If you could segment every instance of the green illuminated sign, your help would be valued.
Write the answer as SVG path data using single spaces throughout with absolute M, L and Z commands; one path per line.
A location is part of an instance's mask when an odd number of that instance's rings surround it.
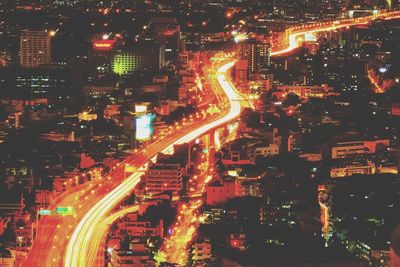
M 57 207 L 56 210 L 56 214 L 61 215 L 72 215 L 76 214 L 76 212 L 75 208 L 71 207 Z

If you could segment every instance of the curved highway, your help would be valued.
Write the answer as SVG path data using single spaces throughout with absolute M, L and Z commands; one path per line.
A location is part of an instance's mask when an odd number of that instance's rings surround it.
M 102 230 L 97 228 L 102 227 L 102 223 L 107 216 L 135 187 L 139 183 L 142 173 L 136 172 L 130 176 L 92 207 L 78 224 L 70 239 L 65 256 L 65 267 L 84 267 L 88 266 L 88 261 L 93 263 L 93 258 L 97 256 L 98 251 L 93 249 L 88 245 L 95 236 L 102 236 Z M 229 80 L 227 71 L 234 66 L 234 62 L 229 62 L 220 67 L 216 74 L 216 78 L 220 87 L 224 92 L 229 100 L 229 110 L 224 113 L 223 116 L 191 131 L 182 137 L 173 142 L 169 143 L 163 148 L 159 145 L 158 149 L 165 153 L 171 153 L 175 144 L 181 144 L 193 141 L 205 133 L 211 130 L 227 123 L 235 119 L 240 115 L 241 109 L 240 103 L 236 100 L 240 100 L 232 84 Z M 150 158 L 157 155 L 158 151 L 154 151 L 154 154 Z M 145 166 L 147 162 L 142 165 Z

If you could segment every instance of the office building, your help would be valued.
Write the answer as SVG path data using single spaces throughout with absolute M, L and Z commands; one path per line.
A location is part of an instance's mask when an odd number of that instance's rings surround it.
M 271 62 L 271 47 L 268 43 L 263 43 L 253 39 L 248 40 L 239 44 L 240 56 L 240 60 L 248 60 L 248 70 L 249 74 L 253 74 L 267 69 Z
M 180 26 L 175 18 L 152 18 L 150 21 L 150 29 L 155 33 L 160 44 L 164 45 L 165 53 L 165 61 L 173 61 L 178 59 L 180 49 L 181 45 L 181 35 Z
M 48 32 L 44 31 L 38 31 L 22 30 L 20 38 L 20 65 L 25 68 L 34 68 L 42 65 L 51 63 L 51 47 L 50 36 Z
M 71 88 L 70 71 L 64 68 L 55 66 L 49 66 L 45 68 L 29 68 L 17 70 L 15 75 L 15 85 L 19 93 L 26 96 L 33 97 L 31 96 L 42 97 L 57 97 L 65 95 L 71 92 Z
M 163 46 L 158 45 L 144 44 L 136 45 L 131 49 L 124 51 L 120 51 L 114 54 L 112 58 L 111 66 L 114 73 L 122 76 L 135 74 L 135 72 L 150 71 L 157 71 L 161 69 L 165 63 L 164 51 Z

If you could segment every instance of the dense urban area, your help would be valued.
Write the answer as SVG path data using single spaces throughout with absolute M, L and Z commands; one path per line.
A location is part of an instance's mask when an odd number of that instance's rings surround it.
M 17 0 L 0 0 L 0 267 L 149 267 L 153 266 L 292 267 L 400 267 L 400 12 L 398 0 Z

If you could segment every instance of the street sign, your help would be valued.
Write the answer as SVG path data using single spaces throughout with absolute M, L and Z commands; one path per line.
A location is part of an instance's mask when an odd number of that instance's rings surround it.
M 61 215 L 75 215 L 76 213 L 76 212 L 75 208 L 71 207 L 57 207 L 56 210 L 56 214 Z
M 39 212 L 39 215 L 43 216 L 50 215 L 52 214 L 51 210 L 43 209 L 42 208 Z

